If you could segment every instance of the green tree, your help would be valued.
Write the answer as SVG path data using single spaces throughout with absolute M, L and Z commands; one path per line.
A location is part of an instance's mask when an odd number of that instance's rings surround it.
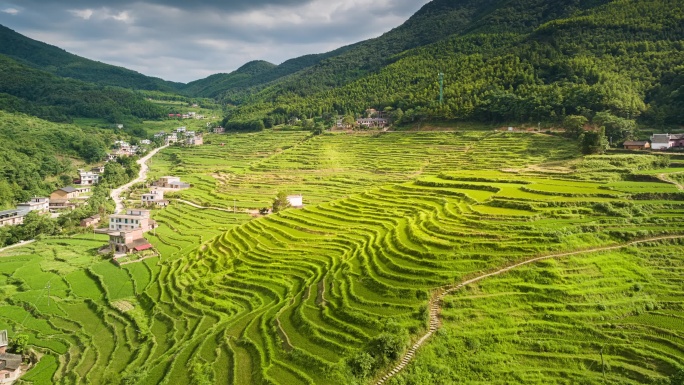
M 670 382 L 671 385 L 684 385 L 684 368 L 683 368 L 681 369 L 680 369 L 671 377 Z
M 354 356 L 349 359 L 347 363 L 351 371 L 354 376 L 360 379 L 365 379 L 369 377 L 372 373 L 373 368 L 375 364 L 375 358 L 366 352 L 359 352 Z
M 601 127 L 598 131 L 586 131 L 582 133 L 579 139 L 582 152 L 587 155 L 596 154 L 601 154 L 605 152 L 609 145 L 608 141 L 605 135 L 605 128 Z
M 9 341 L 9 351 L 13 353 L 23 355 L 27 354 L 27 348 L 29 340 L 29 336 L 24 334 L 20 334 L 15 337 Z
M 290 205 L 287 199 L 287 194 L 283 192 L 279 192 L 273 202 L 272 207 L 272 211 L 273 213 L 277 213 L 290 207 Z
M 600 126 L 605 127 L 605 135 L 613 141 L 616 142 L 620 142 L 632 138 L 637 128 L 635 121 L 618 117 L 608 112 L 599 112 L 594 117 L 593 122 Z
M 584 116 L 580 115 L 569 115 L 564 118 L 563 126 L 566 130 L 567 136 L 574 138 L 578 138 L 584 130 L 584 126 L 588 123 L 588 119 Z

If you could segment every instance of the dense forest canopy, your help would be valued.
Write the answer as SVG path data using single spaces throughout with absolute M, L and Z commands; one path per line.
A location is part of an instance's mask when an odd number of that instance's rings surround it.
M 6 55 L 24 64 L 53 74 L 62 77 L 71 78 L 102 85 L 144 90 L 154 90 L 170 92 L 176 91 L 182 84 L 146 76 L 135 71 L 83 58 L 65 51 L 57 47 L 31 39 L 5 27 L 0 25 L 0 54 Z
M 234 121 L 249 121 L 269 116 L 280 124 L 291 117 L 306 118 L 328 114 L 359 113 L 370 107 L 401 109 L 405 120 L 425 119 L 464 120 L 490 122 L 561 122 L 566 115 L 584 115 L 591 118 L 598 112 L 608 112 L 622 118 L 643 120 L 660 125 L 682 124 L 682 67 L 684 63 L 684 3 L 672 0 L 646 1 L 571 1 L 516 0 L 503 3 L 486 1 L 475 2 L 433 1 L 403 26 L 377 40 L 383 42 L 400 32 L 408 36 L 424 36 L 420 28 L 411 28 L 423 17 L 440 26 L 434 15 L 449 15 L 448 24 L 457 24 L 460 30 L 442 40 L 398 53 L 391 50 L 375 51 L 380 59 L 368 61 L 361 50 L 351 50 L 280 81 L 248 97 L 229 117 Z M 438 75 L 445 72 L 445 102 L 440 106 Z
M 105 119 L 113 123 L 134 119 L 155 119 L 163 117 L 166 111 L 157 105 L 146 100 L 134 91 L 122 88 L 105 86 L 60 77 L 22 64 L 6 56 L 0 55 L 0 108 L 8 111 L 26 113 L 48 120 L 59 122 L 68 122 L 74 117 L 98 118 Z

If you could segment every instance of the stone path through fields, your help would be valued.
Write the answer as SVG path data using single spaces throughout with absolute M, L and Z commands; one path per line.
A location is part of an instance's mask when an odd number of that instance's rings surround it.
M 643 243 L 679 239 L 684 239 L 684 235 L 673 235 L 671 236 L 665 236 L 646 238 L 618 245 L 587 249 L 537 257 L 504 267 L 492 272 L 474 277 L 455 285 L 450 285 L 440 288 L 432 297 L 429 303 L 430 312 L 429 319 L 429 329 L 404 355 L 399 363 L 380 379 L 376 383 L 376 385 L 383 385 L 407 366 L 414 357 L 417 351 L 437 330 L 441 326 L 439 316 L 441 309 L 441 303 L 445 296 L 461 289 L 469 285 L 483 280 L 490 277 L 499 275 L 523 266 L 550 259 L 555 259 L 589 253 L 618 250 L 627 247 Z

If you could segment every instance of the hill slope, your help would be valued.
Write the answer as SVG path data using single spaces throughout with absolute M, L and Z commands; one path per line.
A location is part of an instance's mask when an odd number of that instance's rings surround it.
M 19 63 L 4 55 L 0 55 L 0 109 L 12 112 L 21 112 L 52 121 L 70 121 L 72 117 L 100 118 L 115 122 L 121 122 L 132 118 L 151 119 L 162 117 L 165 112 L 162 108 L 148 101 L 131 90 L 115 87 L 107 87 L 70 79 L 61 78 L 46 72 L 35 69 Z
M 454 14 L 467 14 L 469 18 L 460 31 L 441 41 L 392 56 L 392 63 L 377 66 L 352 81 L 351 68 L 363 72 L 364 66 L 347 55 L 336 57 L 301 72 L 253 96 L 229 117 L 234 120 L 252 119 L 270 115 L 279 119 L 289 116 L 309 117 L 327 113 L 360 112 L 369 107 L 383 108 L 389 106 L 407 111 L 406 119 L 457 119 L 487 121 L 558 121 L 568 114 L 583 114 L 590 117 L 597 112 L 606 110 L 621 117 L 632 118 L 640 115 L 664 123 L 679 123 L 676 106 L 682 104 L 681 97 L 673 93 L 681 82 L 681 67 L 684 63 L 684 4 L 674 0 L 649 1 L 581 2 L 571 1 L 515 0 L 500 3 L 484 1 L 477 6 L 463 2 L 440 0 L 428 4 L 427 8 L 433 10 L 452 7 Z M 445 72 L 445 104 L 439 106 L 438 72 Z M 431 13 L 422 12 L 417 16 L 424 15 L 429 21 Z
M 131 70 L 83 58 L 51 45 L 28 38 L 0 24 L 0 54 L 8 56 L 26 65 L 49 72 L 58 76 L 76 79 L 103 85 L 146 90 L 156 90 L 170 92 L 174 92 L 183 84 L 170 82 L 157 78 L 149 77 Z
M 342 86 L 375 72 L 394 62 L 397 55 L 411 49 L 434 43 L 455 34 L 471 33 L 476 30 L 505 30 L 509 32 L 517 32 L 528 31 L 541 22 L 572 13 L 581 8 L 606 2 L 599 0 L 579 3 L 573 0 L 565 0 L 552 3 L 542 0 L 503 2 L 496 0 L 436 0 L 426 5 L 402 25 L 377 38 L 372 39 L 325 54 L 320 60 L 311 62 L 309 66 L 301 68 L 291 76 L 282 76 L 271 83 L 267 89 L 254 97 L 248 98 L 256 90 L 226 90 L 223 96 L 225 100 L 235 103 L 258 100 L 272 100 L 281 95 L 291 95 L 305 96 L 321 91 Z

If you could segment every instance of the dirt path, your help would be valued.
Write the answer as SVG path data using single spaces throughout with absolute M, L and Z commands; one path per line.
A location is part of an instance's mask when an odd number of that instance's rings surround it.
M 439 316 L 441 309 L 441 302 L 445 296 L 461 289 L 468 285 L 478 282 L 490 277 L 499 275 L 523 266 L 550 259 L 555 259 L 589 253 L 617 250 L 627 247 L 643 243 L 667 240 L 684 239 L 684 235 L 676 235 L 672 236 L 667 236 L 648 238 L 630 242 L 625 244 L 581 250 L 538 257 L 534 258 L 511 265 L 489 273 L 478 276 L 455 285 L 449 285 L 441 288 L 434 294 L 429 303 L 430 313 L 429 331 L 424 335 L 405 353 L 400 362 L 379 380 L 374 384 L 381 385 L 388 381 L 407 366 L 414 357 L 417 351 L 437 330 L 441 326 Z
M 169 146 L 167 145 L 160 147 L 155 149 L 148 154 L 144 157 L 138 160 L 137 162 L 141 167 L 137 178 L 130 182 L 122 186 L 112 190 L 110 196 L 115 201 L 116 207 L 115 213 L 118 213 L 124 210 L 123 201 L 121 197 L 121 194 L 135 184 L 144 181 L 146 178 L 149 168 L 146 163 L 150 159 L 160 151 Z
M 3 248 L 0 248 L 0 253 L 4 252 L 5 251 L 14 248 L 25 246 L 34 242 L 36 241 L 34 240 L 28 240 L 30 241 L 25 241 L 14 244 Z
M 658 174 L 658 178 L 664 182 L 668 183 L 673 184 L 680 190 L 684 190 L 684 185 L 681 184 L 675 180 L 671 179 L 668 175 L 670 174 L 664 173 L 660 173 L 662 174 Z

